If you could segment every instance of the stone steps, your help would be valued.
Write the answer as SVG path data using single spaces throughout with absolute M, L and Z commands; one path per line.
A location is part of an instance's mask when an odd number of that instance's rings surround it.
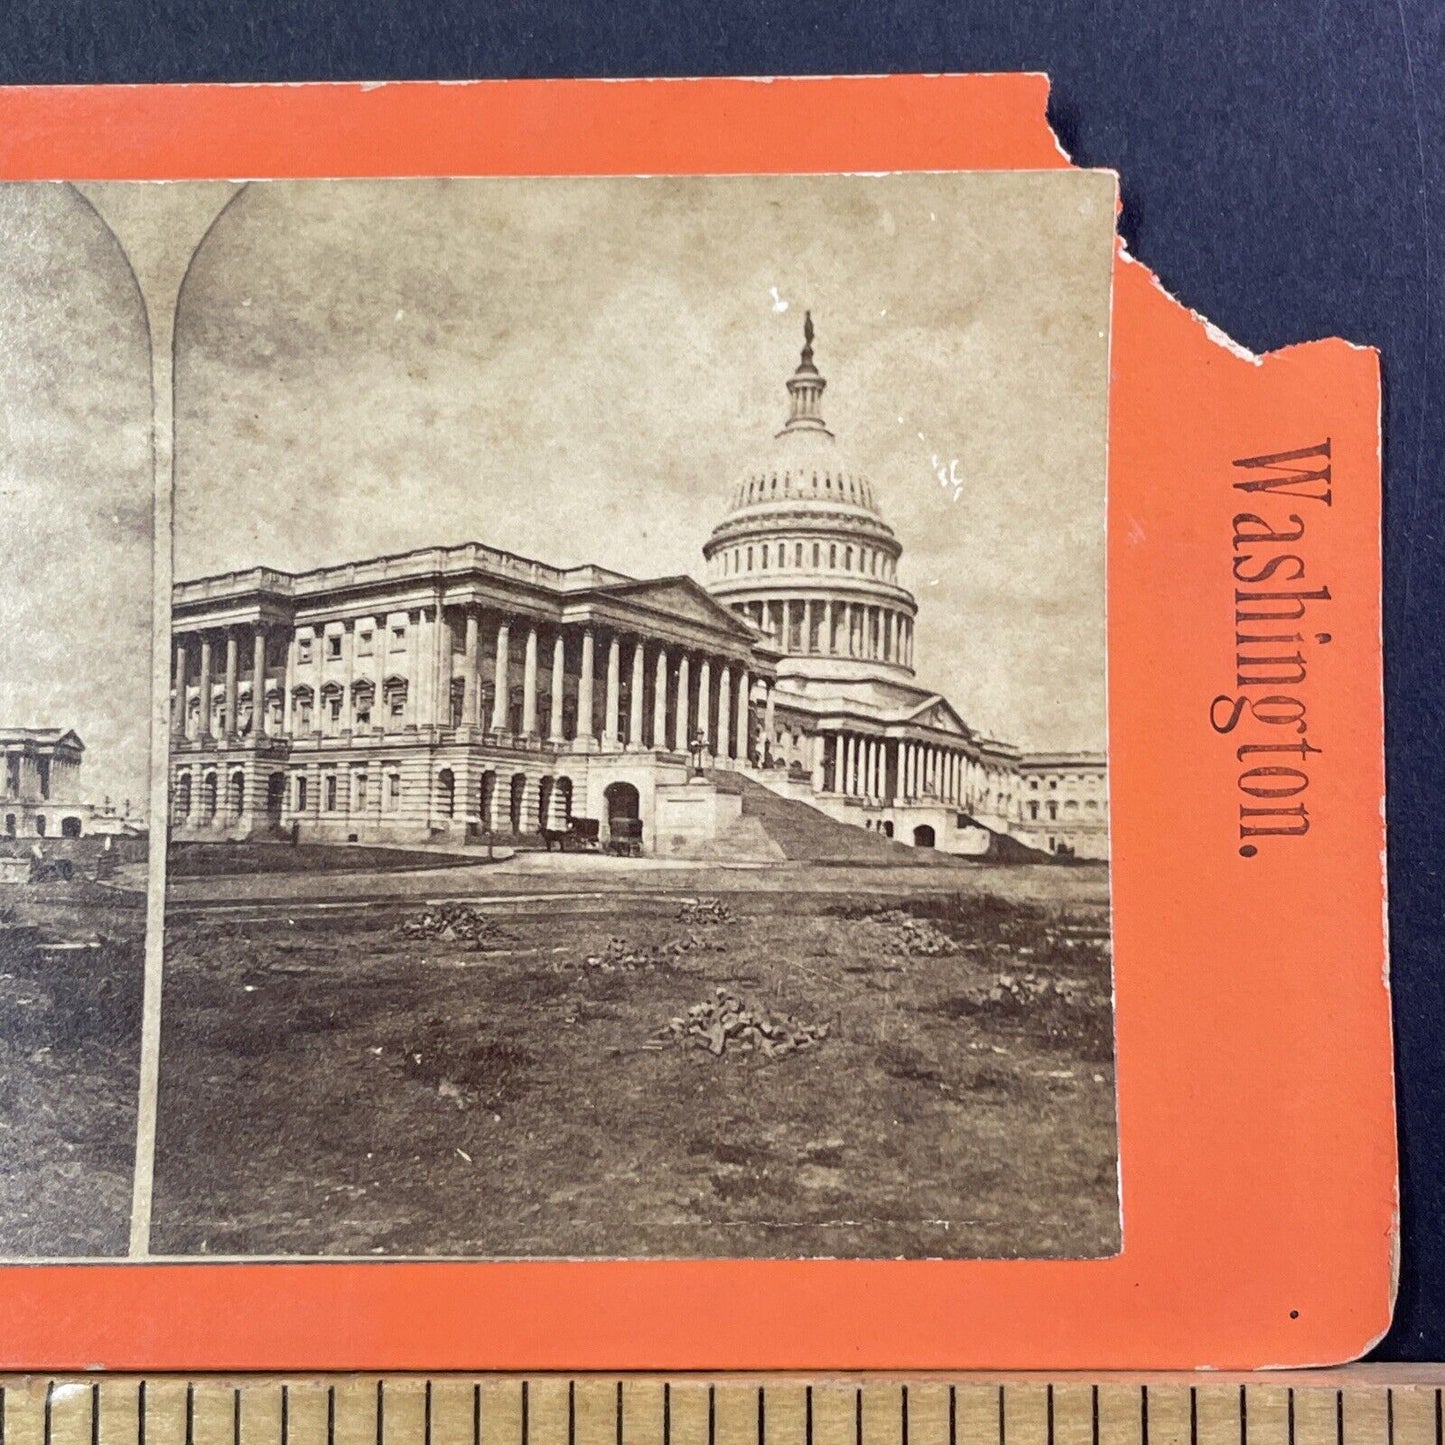
M 746 776 L 734 774 L 742 800 L 743 820 L 754 819 L 789 861 L 937 866 L 949 862 L 945 856 L 918 850 L 856 826 L 833 819 L 805 802 L 783 797 Z

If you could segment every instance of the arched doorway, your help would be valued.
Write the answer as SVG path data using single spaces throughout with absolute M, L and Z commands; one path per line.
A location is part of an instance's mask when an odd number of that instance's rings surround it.
M 268 776 L 266 803 L 268 821 L 272 827 L 279 825 L 283 811 L 286 788 L 286 778 L 283 772 L 274 772 Z
M 552 815 L 552 807 L 555 790 L 555 778 L 551 775 L 544 775 L 540 781 L 538 811 L 539 825 L 542 830 L 553 829 L 556 825 Z
M 34 821 L 36 836 L 42 838 L 46 836 L 47 828 L 47 821 L 45 815 L 41 814 L 36 814 Z
M 61 819 L 61 837 L 69 839 L 79 839 L 82 835 L 82 822 L 79 817 L 68 816 Z
M 179 776 L 176 784 L 175 801 L 175 817 L 177 822 L 184 822 L 190 815 L 192 803 L 191 794 L 191 777 L 189 773 L 184 773 Z
M 892 821 L 888 820 L 884 820 L 882 827 L 885 836 L 891 839 L 894 837 L 894 825 Z
M 935 830 L 931 825 L 921 824 L 913 829 L 913 846 L 921 848 L 933 848 L 935 844 Z
M 622 780 L 609 785 L 604 791 L 610 848 L 614 851 L 624 851 L 635 856 L 641 854 L 642 830 L 640 818 L 640 794 L 635 786 Z
M 566 829 L 570 826 L 573 795 L 573 787 L 572 780 L 566 776 L 557 777 L 553 798 L 554 828 Z
M 449 819 L 455 815 L 455 776 L 452 769 L 444 768 L 439 772 L 437 782 L 437 805 L 439 816 Z
M 245 774 L 240 769 L 229 773 L 227 788 L 227 816 L 230 821 L 239 820 L 244 810 Z
M 640 796 L 637 788 L 629 782 L 617 781 L 608 786 L 604 793 L 607 809 L 609 824 L 621 820 L 637 820 L 640 816 Z
M 527 780 L 525 773 L 517 773 L 512 776 L 510 788 L 509 813 L 510 830 L 514 835 L 523 832 L 523 821 L 526 785 Z
M 495 770 L 487 770 L 481 777 L 479 789 L 479 812 L 481 829 L 485 833 L 491 832 L 493 827 L 493 812 L 495 799 L 497 776 Z

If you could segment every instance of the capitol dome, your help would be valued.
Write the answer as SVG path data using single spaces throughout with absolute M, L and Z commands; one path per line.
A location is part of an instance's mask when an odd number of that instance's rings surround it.
M 851 465 L 822 417 L 821 399 L 827 383 L 814 365 L 811 313 L 805 315 L 804 345 L 798 367 L 787 383 L 790 414 L 763 457 L 737 482 L 729 510 L 702 549 L 708 565 L 706 586 L 713 597 L 767 632 L 784 654 L 779 676 L 825 679 L 911 678 L 915 598 L 896 581 L 901 545 L 880 512 L 870 481 Z

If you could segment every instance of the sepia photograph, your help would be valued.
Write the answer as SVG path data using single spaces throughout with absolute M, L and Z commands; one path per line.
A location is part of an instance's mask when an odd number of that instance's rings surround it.
M 863 176 L 258 182 L 229 190 L 184 271 L 174 312 L 174 580 L 171 594 L 165 956 L 150 1249 L 155 1256 L 583 1258 L 1100 1258 L 1120 1249 L 1110 904 L 1105 638 L 1105 502 L 1114 176 L 1064 171 Z
M 67 185 L 0 185 L 0 571 L 6 579 L 0 635 L 0 741 L 5 765 L 0 834 L 0 1256 L 11 1258 L 121 1256 L 128 1247 L 136 1140 L 146 907 L 152 650 L 153 518 L 149 336 L 140 291 L 117 240 L 79 191 Z

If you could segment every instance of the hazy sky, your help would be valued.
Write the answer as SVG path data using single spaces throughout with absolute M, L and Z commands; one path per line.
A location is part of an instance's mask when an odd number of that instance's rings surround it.
M 977 728 L 1035 747 L 1100 747 L 1104 739 L 1104 515 L 1107 334 L 1115 183 L 1103 173 L 1060 172 L 940 176 L 625 180 L 298 182 L 251 184 L 226 209 L 195 258 L 182 295 L 177 337 L 176 576 L 188 577 L 257 563 L 294 568 L 475 539 L 563 565 L 592 561 L 638 575 L 702 571 L 701 547 L 747 463 L 764 460 L 787 411 L 783 383 L 797 362 L 804 307 L 814 312 L 817 364 L 829 382 L 822 409 L 848 462 L 867 475 L 904 548 L 900 577 L 920 598 L 916 656 L 921 681 L 948 694 Z M 936 464 L 959 478 L 958 494 L 938 482 Z
M 149 449 L 150 368 L 147 332 L 135 283 L 115 240 L 80 195 L 65 185 L 0 185 L 0 577 L 0 725 L 74 727 L 87 747 L 81 778 L 84 794 L 97 803 L 107 794 L 144 811 L 148 788 L 153 502 Z

